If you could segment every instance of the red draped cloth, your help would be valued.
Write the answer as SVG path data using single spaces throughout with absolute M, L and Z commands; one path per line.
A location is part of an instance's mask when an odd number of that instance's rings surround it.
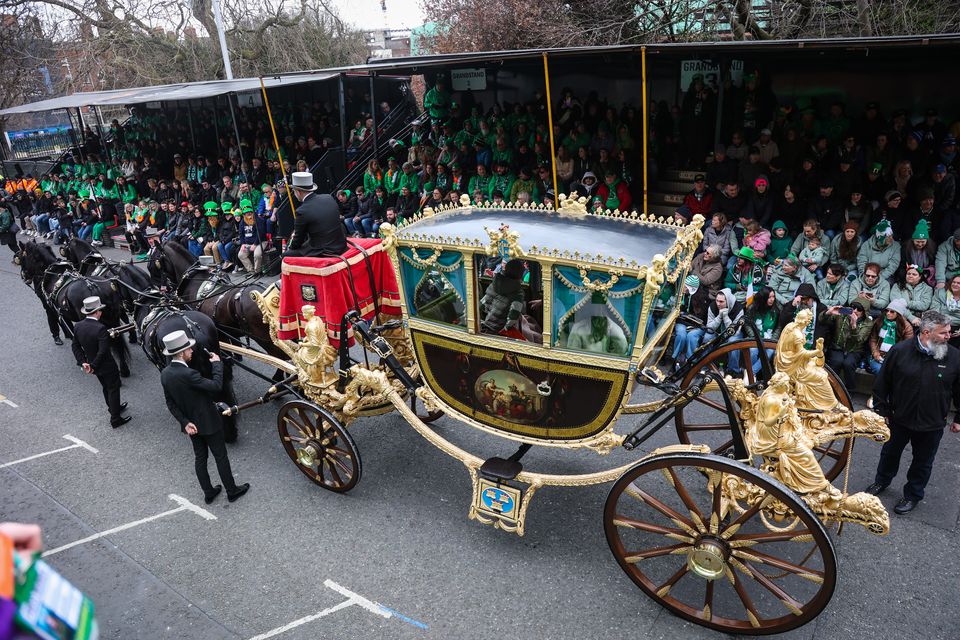
M 369 264 L 361 251 L 351 245 L 341 257 L 285 257 L 282 263 L 279 319 L 280 323 L 278 335 L 281 339 L 296 340 L 301 339 L 302 305 L 315 305 L 317 315 L 326 323 L 328 335 L 332 346 L 340 347 L 340 326 L 343 316 L 351 310 L 358 309 L 365 320 L 374 320 L 377 311 L 375 301 L 379 301 L 381 315 L 396 316 L 401 315 L 398 288 L 393 267 L 379 239 L 350 239 L 352 243 L 364 249 L 369 257 Z M 348 328 L 349 345 L 353 345 L 353 330 Z M 371 290 L 371 271 L 376 291 Z

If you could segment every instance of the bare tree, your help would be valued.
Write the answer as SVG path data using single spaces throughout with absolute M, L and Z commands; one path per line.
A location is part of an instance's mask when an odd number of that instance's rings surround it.
M 526 47 L 579 46 L 674 41 L 757 40 L 941 33 L 960 31 L 960 3 L 919 0 L 650 0 L 643 2 L 624 0 L 546 0 L 542 2 L 523 0 L 422 0 L 427 18 L 437 23 L 438 29 L 429 44 L 437 53 L 508 49 Z

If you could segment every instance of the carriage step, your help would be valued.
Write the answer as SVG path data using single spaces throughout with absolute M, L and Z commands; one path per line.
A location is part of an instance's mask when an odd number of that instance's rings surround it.
M 497 457 L 493 457 L 484 461 L 479 470 L 481 476 L 496 481 L 506 481 L 511 480 L 521 473 L 523 466 L 519 461 Z

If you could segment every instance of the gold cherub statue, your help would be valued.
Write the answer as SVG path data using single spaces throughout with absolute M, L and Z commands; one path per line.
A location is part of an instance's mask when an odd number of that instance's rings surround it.
M 837 410 L 839 404 L 830 382 L 829 373 L 824 367 L 823 338 L 816 340 L 816 349 L 808 350 L 805 346 L 807 338 L 806 329 L 814 319 L 811 309 L 803 309 L 797 313 L 794 321 L 786 325 L 781 334 L 777 347 L 774 364 L 776 370 L 787 374 L 795 386 L 797 406 L 802 409 L 826 411 Z

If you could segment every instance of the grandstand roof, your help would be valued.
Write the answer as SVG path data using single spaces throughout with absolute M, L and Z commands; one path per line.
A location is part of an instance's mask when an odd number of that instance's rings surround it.
M 241 79 L 208 81 L 162 85 L 96 92 L 83 92 L 26 104 L 0 111 L 0 116 L 91 106 L 125 105 L 159 101 L 178 101 L 210 97 L 230 93 L 253 91 L 259 91 L 261 87 L 259 78 L 245 78 Z M 334 73 L 310 73 L 305 75 L 295 74 L 264 78 L 264 84 L 269 88 L 321 81 L 337 75 Z

